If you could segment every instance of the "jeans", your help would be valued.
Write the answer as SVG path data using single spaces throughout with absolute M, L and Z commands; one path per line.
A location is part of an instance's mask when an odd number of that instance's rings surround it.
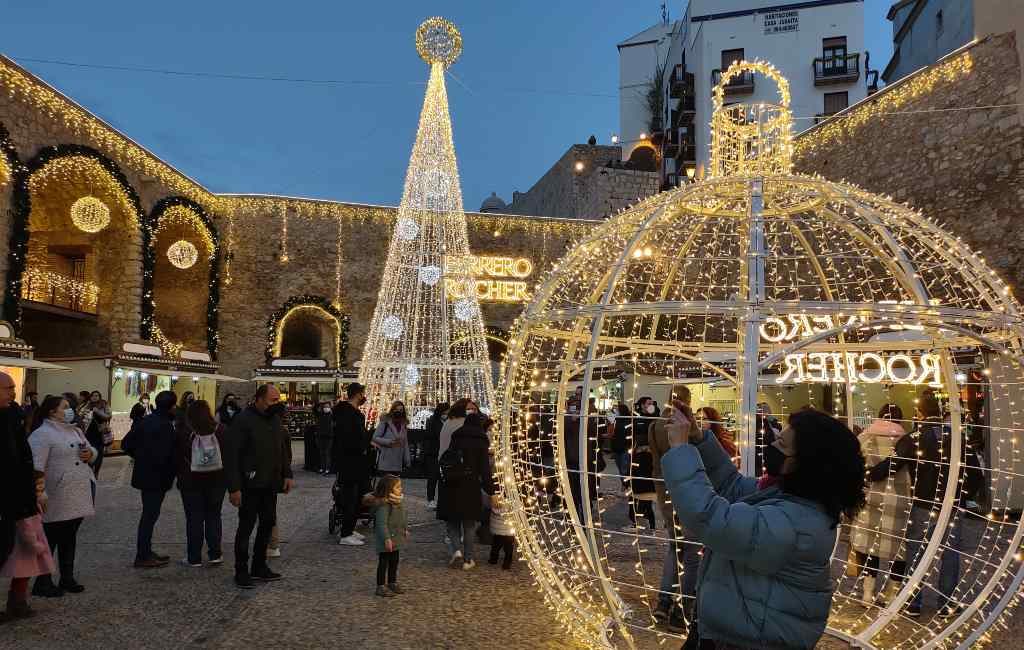
M 81 517 L 69 520 L 55 522 L 43 523 L 43 529 L 50 547 L 51 553 L 58 562 L 61 583 L 68 583 L 74 581 L 74 570 L 78 530 L 83 520 Z
M 695 599 L 698 573 L 700 566 L 702 545 L 694 541 L 694 537 L 682 529 L 682 534 L 677 538 L 674 526 L 674 522 L 670 521 L 667 526 L 671 540 L 663 564 L 659 598 L 660 602 L 671 602 L 674 594 L 682 594 L 684 602 Z M 683 571 L 680 573 L 680 558 Z
M 379 557 L 377 571 L 377 586 L 384 586 L 386 577 L 387 584 L 394 585 L 397 583 L 397 572 L 399 560 L 399 549 L 391 552 L 382 552 L 378 554 Z
M 226 490 L 223 486 L 220 487 L 206 487 L 180 491 L 186 519 L 187 560 L 193 564 L 201 563 L 204 538 L 206 542 L 209 559 L 214 560 L 222 557 L 222 506 Z
M 252 569 L 254 573 L 267 568 L 266 553 L 272 529 L 276 523 L 276 491 L 270 488 L 251 488 L 242 490 L 239 512 L 239 521 L 234 546 L 236 573 L 248 573 L 248 552 L 250 535 L 259 520 L 253 548 Z
M 342 511 L 342 523 L 340 533 L 340 537 L 344 538 L 350 536 L 354 531 L 359 512 L 360 504 L 360 491 L 361 484 L 356 481 L 342 481 L 340 485 L 339 498 Z
M 955 516 L 948 527 L 943 544 L 946 548 L 940 549 L 941 554 L 938 584 L 940 596 L 939 608 L 944 607 L 956 588 L 960 578 L 960 554 L 962 538 L 961 516 Z M 917 566 L 920 559 L 919 556 L 934 532 L 934 520 L 931 516 L 932 509 L 925 507 L 919 507 L 915 505 L 911 511 L 906 537 L 907 569 L 907 575 L 911 574 Z M 923 599 L 923 589 L 919 588 L 911 603 L 911 607 L 920 610 Z
M 489 564 L 497 564 L 500 552 L 504 550 L 505 556 L 502 565 L 504 569 L 510 569 L 514 556 L 516 541 L 514 536 L 494 535 L 493 536 L 489 560 Z
M 453 555 L 457 550 L 461 550 L 463 554 L 463 561 L 468 562 L 472 560 L 475 540 L 475 534 L 476 530 L 479 525 L 479 521 L 475 520 L 467 520 L 463 521 L 455 520 L 446 522 L 446 526 L 448 537 L 448 541 L 449 553 Z
M 166 494 L 166 490 L 141 490 L 142 510 L 137 533 L 137 560 L 146 560 L 153 557 L 152 542 L 153 532 L 160 515 L 163 502 Z
M 319 452 L 320 462 L 320 469 L 324 472 L 330 472 L 332 468 L 332 457 L 333 437 L 317 437 L 317 447 Z
M 631 458 L 628 451 L 624 451 L 622 452 L 613 452 L 613 455 L 619 474 L 622 478 L 623 488 L 627 485 L 628 478 L 631 474 Z

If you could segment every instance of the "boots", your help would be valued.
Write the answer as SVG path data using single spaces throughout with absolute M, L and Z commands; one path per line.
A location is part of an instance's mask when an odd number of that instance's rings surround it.
M 48 573 L 37 577 L 34 582 L 32 594 L 34 596 L 53 598 L 64 596 L 63 590 L 53 583 L 52 578 Z
M 6 610 L 0 618 L 2 622 L 33 617 L 36 613 L 29 607 L 26 597 L 17 595 L 14 591 L 9 591 L 7 601 Z
M 59 567 L 61 576 L 58 587 L 66 593 L 78 594 L 84 592 L 85 587 L 76 582 L 74 575 L 74 554 L 66 558 L 62 548 L 60 555 Z
M 861 599 L 862 604 L 866 606 L 870 606 L 874 604 L 876 581 L 876 576 L 865 576 L 863 580 L 863 589 Z

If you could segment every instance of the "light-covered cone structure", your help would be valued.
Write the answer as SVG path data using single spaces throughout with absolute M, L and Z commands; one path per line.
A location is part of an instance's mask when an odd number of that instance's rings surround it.
M 688 578 L 681 559 L 669 554 L 660 511 L 658 532 L 624 528 L 628 501 L 651 497 L 634 493 L 641 469 L 648 439 L 629 439 L 654 420 L 616 417 L 635 455 L 631 462 L 599 472 L 599 440 L 608 416 L 580 403 L 581 414 L 568 406 L 578 385 L 602 410 L 649 394 L 662 403 L 686 385 L 695 407 L 712 406 L 719 412 L 724 436 L 734 436 L 744 472 L 759 475 L 766 433 L 791 412 L 808 405 L 831 412 L 854 426 L 867 427 L 885 403 L 901 407 L 905 433 L 914 430 L 914 408 L 927 390 L 935 394 L 949 413 L 937 466 L 950 477 L 914 501 L 906 470 L 890 464 L 890 475 L 870 484 L 869 507 L 854 521 L 843 521 L 831 566 L 837 585 L 827 632 L 865 647 L 970 647 L 984 638 L 1018 596 L 1024 569 L 1020 557 L 1022 525 L 1008 514 L 1024 506 L 1024 473 L 1019 438 L 1024 419 L 1021 308 L 1004 282 L 966 244 L 917 211 L 851 185 L 791 173 L 792 142 L 788 84 L 769 64 L 742 62 L 727 70 L 715 92 L 710 178 L 648 198 L 597 227 L 569 251 L 542 283 L 514 330 L 506 360 L 498 461 L 522 551 L 559 622 L 590 647 L 677 647 L 684 634 L 673 634 L 653 617 L 659 598 L 691 606 L 694 595 L 682 593 L 673 570 Z M 732 78 L 748 71 L 765 75 L 779 86 L 779 103 L 724 106 L 725 89 Z M 870 465 L 891 453 L 881 443 L 861 438 Z M 922 588 L 925 616 L 911 619 L 904 608 Z M 912 522 L 911 503 L 925 508 L 924 518 Z M 880 560 L 869 584 L 867 557 Z M 945 602 L 953 615 L 931 615 Z M 670 586 L 661 586 L 667 563 Z M 699 541 L 680 543 L 695 552 Z
M 461 37 L 452 23 L 438 17 L 423 22 L 416 34 L 417 51 L 430 66 L 430 77 L 371 326 L 360 364 L 360 382 L 366 384 L 371 417 L 386 411 L 393 400 L 402 400 L 412 418 L 412 428 L 421 428 L 435 404 L 470 396 L 486 410 L 494 403 L 491 373 L 482 317 L 475 292 L 469 247 L 444 78 L 445 69 L 461 54 Z

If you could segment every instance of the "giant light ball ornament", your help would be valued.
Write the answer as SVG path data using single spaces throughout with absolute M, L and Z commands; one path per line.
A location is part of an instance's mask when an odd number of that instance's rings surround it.
M 462 51 L 462 41 L 461 34 L 453 23 L 441 17 L 432 17 L 423 22 L 418 28 L 415 36 L 417 51 L 422 59 L 429 64 L 440 63 L 445 67 L 449 67 L 460 55 Z
M 87 233 L 94 234 L 100 232 L 109 225 L 111 219 L 109 207 L 99 199 L 92 196 L 86 196 L 78 199 L 71 205 L 70 212 L 72 223 L 79 229 Z
M 592 648 L 676 646 L 686 634 L 671 634 L 654 618 L 667 543 L 665 537 L 623 531 L 628 497 L 612 464 L 597 478 L 594 461 L 579 469 L 566 461 L 596 453 L 599 426 L 582 426 L 566 406 L 577 384 L 589 395 L 618 389 L 611 402 L 631 403 L 646 393 L 661 401 L 681 384 L 689 386 L 695 407 L 713 404 L 735 436 L 744 472 L 755 475 L 763 441 L 757 404 L 766 402 L 778 420 L 808 404 L 866 428 L 883 404 L 897 402 L 909 419 L 924 390 L 934 391 L 951 416 L 944 461 L 953 477 L 976 469 L 966 455 L 965 421 L 973 419 L 975 435 L 986 439 L 989 462 L 983 476 L 990 499 L 976 516 L 966 509 L 965 481 L 951 480 L 935 487 L 932 535 L 906 539 L 910 505 L 881 517 L 894 477 L 870 485 L 869 508 L 854 521 L 844 521 L 831 564 L 837 583 L 827 633 L 864 647 L 972 647 L 1016 600 L 1024 572 L 1019 551 L 1024 528 L 1001 513 L 1024 507 L 1024 464 L 1016 434 L 1024 426 L 1021 307 L 1004 283 L 972 250 L 919 212 L 848 184 L 793 173 L 788 83 L 769 64 L 740 62 L 728 68 L 714 92 L 710 178 L 641 201 L 595 228 L 553 268 L 515 327 L 506 359 L 497 464 L 522 551 L 557 618 L 578 641 Z M 931 617 L 945 534 L 973 541 L 961 548 L 961 575 L 950 598 L 964 610 L 951 617 Z M 779 103 L 724 106 L 724 83 L 748 69 L 778 84 Z M 881 600 L 865 597 L 863 567 L 849 565 L 851 542 L 858 552 L 881 557 L 879 588 L 900 554 L 910 561 L 905 581 L 893 581 Z M 903 609 L 918 588 L 926 586 L 925 617 L 910 620 Z M 581 421 L 600 424 L 605 414 L 590 412 L 584 399 Z M 871 463 L 889 453 L 865 447 Z M 759 616 L 736 610 L 723 616 Z
M 183 270 L 190 268 L 195 264 L 198 259 L 198 251 L 195 245 L 186 240 L 178 240 L 170 245 L 166 251 L 166 255 L 171 264 L 177 268 Z

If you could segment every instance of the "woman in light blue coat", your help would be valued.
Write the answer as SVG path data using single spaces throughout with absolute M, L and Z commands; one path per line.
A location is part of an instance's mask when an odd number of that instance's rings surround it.
M 825 629 L 835 585 L 830 576 L 830 558 L 835 545 L 841 516 L 852 518 L 864 504 L 864 459 L 857 439 L 845 425 L 824 413 L 808 409 L 791 414 L 788 425 L 764 454 L 768 473 L 780 476 L 777 484 L 758 492 L 755 478 L 741 476 L 714 436 L 699 430 L 688 407 L 676 401 L 668 428 L 672 449 L 662 457 L 663 476 L 678 518 L 706 547 L 698 576 L 696 619 L 701 640 L 713 640 L 717 645 L 766 649 L 813 648 Z

